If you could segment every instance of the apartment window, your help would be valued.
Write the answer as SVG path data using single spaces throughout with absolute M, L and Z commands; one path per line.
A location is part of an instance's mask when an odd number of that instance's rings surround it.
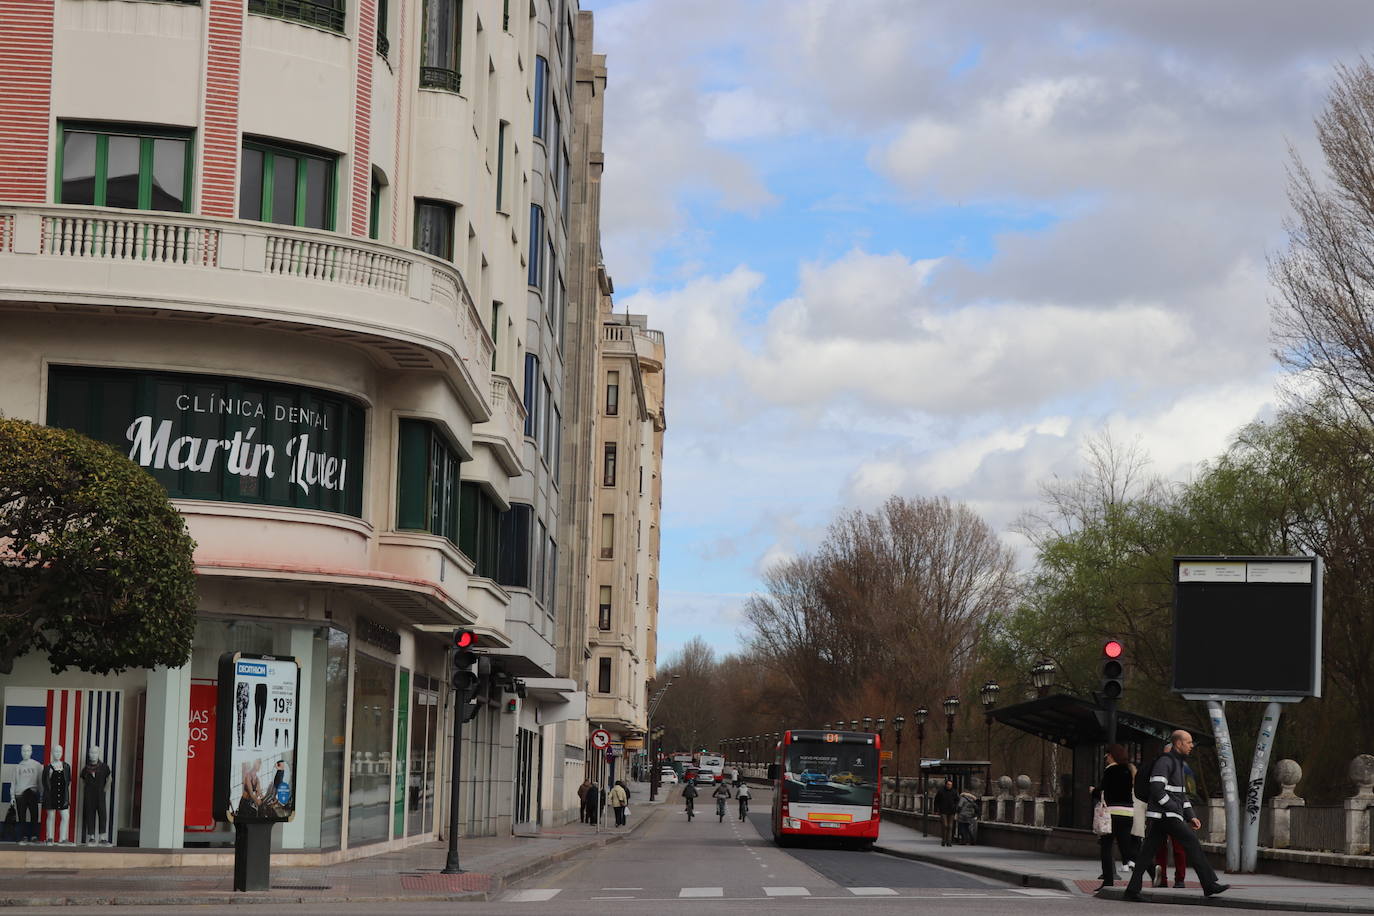
M 611 671 L 612 661 L 610 658 L 605 657 L 598 659 L 598 684 L 597 689 L 599 693 L 606 694 L 611 693 L 612 685 Z
M 555 306 L 552 283 L 557 273 L 557 255 L 551 235 L 545 235 L 546 255 L 544 267 L 546 268 L 545 276 L 541 278 L 541 290 L 545 295 L 546 317 L 549 321 L 552 329 L 552 311 Z M 543 288 L 542 284 L 547 278 L 550 287 L 546 292 Z
M 536 59 L 534 76 L 533 117 L 533 133 L 536 138 L 546 141 L 545 132 L 547 97 L 547 86 L 548 64 L 546 57 L 539 55 Z
M 614 554 L 614 514 L 602 514 L 601 520 L 600 558 L 612 558 Z
M 494 579 L 499 575 L 501 519 L 503 514 L 491 496 L 476 483 L 463 482 L 461 486 L 459 548 L 474 561 L 474 575 Z
M 379 239 L 380 223 L 380 214 L 382 183 L 379 177 L 375 173 L 372 177 L 369 200 L 369 238 L 375 240 Z
M 607 416 L 618 416 L 619 389 L 619 371 L 609 371 L 606 395 L 606 403 L 605 412 Z
M 603 486 L 612 487 L 616 485 L 616 471 L 617 447 L 615 443 L 605 443 L 603 455 Z
M 509 126 L 508 122 L 500 121 L 498 127 L 497 173 L 496 182 L 496 210 L 504 213 L 504 193 L 506 154 L 505 150 L 507 133 Z
M 493 345 L 493 350 L 490 369 L 495 372 L 497 368 L 497 356 L 499 352 L 499 326 L 502 303 L 498 301 L 493 301 L 491 309 L 491 325 L 490 332 Z
M 455 206 L 446 203 L 417 199 L 415 211 L 414 249 L 451 261 L 453 257 L 453 242 L 455 215 Z
M 542 520 L 537 522 L 538 536 L 534 543 L 533 561 L 535 578 L 534 598 L 541 603 L 545 600 L 545 590 L 547 581 L 545 555 L 545 549 L 547 541 L 547 526 Z
M 510 0 L 503 0 L 503 30 L 509 31 L 510 27 Z
M 561 183 L 559 192 L 562 222 L 566 228 L 569 216 L 569 196 L 568 187 L 570 168 L 570 159 L 565 146 L 561 154 L 563 162 L 560 181 Z
M 526 411 L 524 430 L 524 435 L 533 438 L 536 434 L 536 414 L 538 405 L 539 361 L 537 355 L 530 353 L 525 353 L 524 404 Z
M 544 379 L 543 383 L 542 423 L 542 433 L 541 452 L 543 460 L 547 464 L 552 463 L 552 455 L 553 433 L 552 427 L 554 414 L 552 407 L 553 403 L 552 390 L 548 380 Z
M 609 631 L 611 627 L 612 590 L 610 586 L 602 585 L 599 590 L 600 595 L 599 599 L 598 628 L 603 631 Z
M 461 54 L 462 2 L 458 0 L 424 0 L 423 25 L 423 43 L 420 73 L 420 87 L 446 90 L 456 93 L 461 92 L 461 78 L 460 74 Z
M 529 504 L 512 503 L 510 510 L 501 514 L 501 523 L 499 539 L 501 546 L 497 580 L 501 585 L 520 588 L 529 588 L 531 580 L 531 536 L 533 509 Z
M 389 0 L 378 0 L 376 19 L 376 53 L 386 59 L 389 53 L 388 22 L 388 10 Z
M 59 126 L 56 203 L 181 212 L 189 212 L 191 199 L 192 145 L 187 135 L 144 128 L 120 128 L 64 123 Z
M 553 616 L 554 604 L 556 597 L 557 545 L 554 539 L 550 537 L 546 554 L 546 559 L 548 567 L 548 584 L 546 606 L 550 616 Z
M 249 0 L 248 8 L 250 12 L 275 18 L 299 22 L 309 25 L 342 33 L 344 29 L 346 8 L 343 0 Z
M 560 481 L 561 449 L 562 417 L 561 412 L 555 404 L 554 411 L 555 416 L 554 429 L 554 439 L 552 468 L 554 485 L 558 485 Z
M 543 209 L 537 204 L 531 204 L 530 219 L 529 252 L 528 277 L 527 282 L 529 286 L 542 289 L 543 266 L 542 262 L 543 240 Z
M 548 169 L 551 174 L 551 184 L 557 193 L 560 188 L 560 180 L 562 127 L 560 114 L 556 102 L 551 102 L 550 107 L 552 126 L 551 142 L 548 147 Z
M 334 189 L 336 158 L 297 148 L 252 141 L 243 144 L 239 216 L 244 219 L 298 226 L 326 229 L 333 229 Z
M 638 468 L 638 491 L 639 495 L 643 495 L 644 489 L 644 469 L 642 465 Z
M 566 285 L 562 276 L 560 276 L 557 283 L 559 303 L 559 321 L 557 327 L 557 339 L 560 352 L 564 351 L 566 323 L 566 302 L 567 298 Z
M 445 537 L 457 544 L 460 494 L 459 474 L 461 458 L 432 424 L 415 420 L 402 420 L 400 425 L 398 473 L 397 524 L 398 529 L 425 531 Z

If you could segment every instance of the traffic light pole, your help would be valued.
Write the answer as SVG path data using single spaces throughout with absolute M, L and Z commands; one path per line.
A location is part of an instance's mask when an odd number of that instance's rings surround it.
M 1105 701 L 1106 709 L 1106 744 L 1111 745 L 1116 743 L 1117 725 L 1117 710 L 1118 702 L 1116 698 L 1110 698 Z
M 452 692 L 454 709 L 452 747 L 452 767 L 450 793 L 450 805 L 447 860 L 441 874 L 458 874 L 463 872 L 460 866 L 458 836 L 459 828 L 462 725 L 465 707 L 467 702 L 461 691 L 454 689 Z

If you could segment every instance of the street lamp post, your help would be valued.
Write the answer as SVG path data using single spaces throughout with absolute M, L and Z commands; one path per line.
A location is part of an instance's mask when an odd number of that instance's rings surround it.
M 859 730 L 860 721 L 858 719 L 854 719 L 850 721 L 850 730 L 856 732 Z
M 865 716 L 863 719 L 864 732 L 871 732 L 873 724 L 873 718 L 869 716 Z
M 993 719 L 991 712 L 995 706 L 1000 688 L 996 681 L 990 680 L 982 686 L 980 693 L 980 699 L 985 711 L 985 723 L 987 731 L 986 743 L 988 764 L 987 769 L 985 791 L 990 792 L 991 780 L 991 734 Z
M 1048 659 L 1044 659 L 1032 668 L 1032 682 L 1037 692 L 1037 696 L 1043 698 L 1047 695 L 1049 688 L 1053 681 L 1056 670 L 1055 663 Z M 1042 738 L 1041 751 L 1039 789 L 1039 794 L 1042 798 L 1047 797 L 1048 788 L 1046 781 L 1046 754 L 1045 743 Z
M 894 769 L 895 773 L 894 778 L 899 801 L 897 806 L 901 806 L 900 798 L 901 794 L 900 775 L 901 750 L 902 732 L 905 722 L 905 718 L 899 714 L 893 718 L 893 723 L 896 746 L 894 757 Z
M 652 718 L 665 693 L 681 675 L 674 673 L 664 685 L 657 690 L 650 700 L 646 718 L 646 731 L 650 747 L 650 801 L 655 800 L 660 783 L 661 775 L 661 767 L 657 765 L 652 752 L 653 736 Z
M 913 718 L 917 727 L 918 749 L 918 793 L 921 800 L 921 808 L 923 835 L 928 836 L 928 820 L 926 816 L 926 794 L 924 782 L 923 759 L 924 728 L 929 712 L 928 707 L 920 706 L 914 711 Z
M 943 706 L 947 721 L 947 744 L 946 759 L 952 759 L 952 737 L 954 732 L 955 722 L 955 717 L 957 713 L 960 702 L 958 696 L 950 695 L 943 701 Z

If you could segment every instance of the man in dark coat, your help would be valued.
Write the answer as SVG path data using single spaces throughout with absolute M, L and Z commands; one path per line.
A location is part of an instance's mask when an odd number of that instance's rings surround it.
M 959 794 L 955 791 L 953 779 L 946 779 L 943 788 L 937 792 L 934 798 L 934 811 L 940 816 L 942 823 L 942 846 L 952 846 L 955 826 L 955 820 L 959 806 Z

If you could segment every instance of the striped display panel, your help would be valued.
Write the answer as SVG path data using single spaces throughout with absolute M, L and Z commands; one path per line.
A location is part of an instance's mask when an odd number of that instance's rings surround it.
M 201 175 L 201 214 L 210 216 L 237 217 L 237 183 L 240 152 L 239 117 L 240 75 L 244 21 L 244 0 L 207 0 L 208 31 L 203 132 L 203 165 Z
M 101 749 L 101 759 L 110 767 L 110 776 L 105 788 L 105 833 L 97 834 L 96 825 L 80 824 L 82 835 L 96 835 L 112 844 L 116 841 L 114 821 L 121 730 L 122 690 L 88 690 L 84 705 L 83 741 L 80 755 L 73 763 L 74 775 L 79 783 L 79 772 L 85 765 L 88 753 L 93 746 Z M 84 813 L 84 804 L 78 810 Z M 74 813 L 73 824 L 77 820 Z
M 358 237 L 368 237 L 369 228 L 371 183 L 370 139 L 373 80 L 373 61 L 375 54 L 377 0 L 361 0 L 358 9 L 357 61 L 355 87 L 355 103 L 353 133 L 353 172 L 351 184 L 351 233 Z
M 42 203 L 48 200 L 47 167 L 49 160 L 50 115 L 53 59 L 54 0 L 0 0 L 0 21 L 6 25 L 0 32 L 0 131 L 0 201 Z

